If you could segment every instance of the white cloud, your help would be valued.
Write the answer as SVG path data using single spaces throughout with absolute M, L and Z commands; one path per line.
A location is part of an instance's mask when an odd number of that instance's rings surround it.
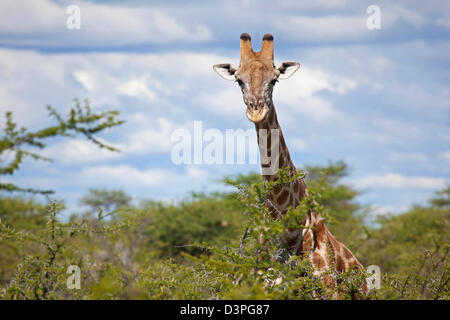
M 346 7 L 350 5 L 352 1 L 346 0 L 324 0 L 308 1 L 302 2 L 304 1 L 288 0 L 281 0 L 278 5 L 289 8 L 306 9 L 333 9 Z
M 448 152 L 444 152 L 440 154 L 440 157 L 444 159 L 446 162 L 450 164 L 450 151 L 446 151 Z
M 356 87 L 356 83 L 348 78 L 331 74 L 319 69 L 313 69 L 306 67 L 301 67 L 294 76 L 286 80 L 281 80 L 274 89 L 274 97 L 275 105 L 280 102 L 290 106 L 292 111 L 301 113 L 317 120 L 325 119 L 336 115 L 337 111 L 334 110 L 330 101 L 320 97 L 320 93 L 326 91 L 341 95 L 345 94 Z
M 69 16 L 66 12 L 66 5 L 61 5 L 49 0 L 34 1 L 18 0 L 2 0 L 0 6 L 0 39 L 2 34 L 7 35 L 2 41 L 11 44 L 37 44 L 51 46 L 68 46 L 81 45 L 90 47 L 140 44 L 145 43 L 164 43 L 177 41 L 186 42 L 199 42 L 208 40 L 212 38 L 212 32 L 206 25 L 198 23 L 181 23 L 179 19 L 164 12 L 161 7 L 143 6 L 127 7 L 123 5 L 111 5 L 101 4 L 84 1 L 74 1 L 69 4 L 79 6 L 81 13 L 81 30 L 66 30 L 66 20 Z
M 124 95 L 131 97 L 139 98 L 143 99 L 154 100 L 156 96 L 155 92 L 149 89 L 148 84 L 148 76 L 144 76 L 139 78 L 134 78 L 130 80 L 120 83 L 116 88 L 118 93 Z
M 101 165 L 97 166 L 89 167 L 83 169 L 80 174 L 82 181 L 87 184 L 101 181 L 102 184 L 106 184 L 112 186 L 125 186 L 130 185 L 152 187 L 162 183 L 166 179 L 170 176 L 170 172 L 164 170 L 156 169 L 140 170 L 134 167 L 127 165 L 110 166 L 106 165 Z
M 374 216 L 392 214 L 396 214 L 400 213 L 405 212 L 409 209 L 409 205 L 370 205 L 370 213 Z
M 382 175 L 377 175 L 367 176 L 353 181 L 357 187 L 364 188 L 382 188 L 397 189 L 401 188 L 410 189 L 436 189 L 443 188 L 446 184 L 446 180 L 442 178 L 438 178 L 421 176 L 405 176 L 400 174 L 394 173 L 389 173 Z
M 220 90 L 216 90 L 212 93 L 208 92 L 202 93 L 199 95 L 198 100 L 199 104 L 208 112 L 222 116 L 235 117 L 245 114 L 246 107 L 243 101 L 242 95 L 238 87 L 233 83 L 227 83 L 227 87 L 222 86 Z
M 2 114 L 6 111 L 13 111 L 16 120 L 20 120 L 20 125 L 30 126 L 36 123 L 45 123 L 46 119 L 45 105 L 50 104 L 55 107 L 54 101 L 57 96 L 63 94 L 67 95 L 67 87 L 65 87 L 66 73 L 66 66 L 72 62 L 68 61 L 62 62 L 59 58 L 50 59 L 44 55 L 31 51 L 20 51 L 8 49 L 0 49 L 0 111 Z M 69 96 L 69 101 L 74 96 Z
M 175 95 L 181 96 L 186 102 L 200 107 L 198 96 L 210 89 L 202 84 L 214 81 L 221 82 L 211 68 L 214 63 L 230 60 L 228 58 L 213 54 L 185 52 L 154 54 L 121 53 L 47 54 L 25 50 L 0 49 L 0 112 L 14 111 L 15 117 L 20 119 L 20 124 L 28 127 L 36 125 L 40 126 L 47 121 L 46 104 L 50 104 L 58 110 L 65 113 L 72 104 L 71 99 L 89 97 L 93 108 L 105 106 L 119 110 L 123 114 L 156 112 L 182 116 L 190 111 L 182 104 L 169 102 Z M 136 100 L 130 108 L 128 99 L 126 107 L 121 98 L 130 97 Z M 198 91 L 196 95 L 190 94 L 194 90 Z M 138 110 L 135 105 L 141 103 Z
M 207 176 L 207 172 L 197 167 L 192 166 L 188 166 L 187 169 L 187 177 L 190 178 L 201 179 L 205 179 Z
M 99 79 L 95 79 L 95 76 L 91 72 L 79 70 L 74 70 L 73 74 L 75 78 L 88 92 L 92 92 L 93 91 L 97 88 L 96 83 L 99 83 Z
M 385 11 L 385 19 L 388 19 L 390 25 L 395 21 L 401 20 L 416 28 L 422 27 L 424 25 L 429 22 L 427 17 L 423 15 L 417 10 L 409 10 L 407 6 L 402 6 L 398 4 L 390 4 Z
M 285 7 L 299 9 L 301 10 L 301 14 L 295 14 L 296 12 L 283 16 L 283 18 L 274 20 L 274 27 L 284 33 L 288 33 L 291 39 L 300 41 L 317 42 L 324 42 L 331 41 L 335 42 L 350 41 L 366 41 L 376 36 L 385 36 L 383 31 L 387 30 L 392 32 L 394 29 L 401 32 L 402 26 L 406 24 L 408 28 L 418 29 L 425 26 L 433 23 L 439 26 L 447 27 L 448 21 L 443 18 L 438 18 L 434 22 L 430 20 L 424 12 L 416 6 L 411 9 L 407 6 L 403 4 L 393 3 L 384 3 L 379 5 L 381 10 L 381 31 L 375 33 L 367 28 L 366 21 L 369 16 L 366 12 L 366 8 L 373 3 L 367 2 L 365 4 L 360 1 L 342 1 L 338 0 L 326 1 L 315 1 L 310 3 L 296 2 L 288 0 L 282 3 Z M 316 11 L 320 9 L 320 15 L 314 14 L 308 14 L 311 9 Z M 336 14 L 336 7 L 339 11 Z M 345 8 L 345 12 L 341 10 Z
M 400 162 L 403 163 L 407 162 L 409 163 L 413 162 L 418 163 L 424 163 L 428 161 L 428 158 L 426 154 L 418 152 L 397 152 L 395 151 L 390 153 L 388 157 L 392 161 Z
M 89 67 L 82 70 L 76 70 L 72 72 L 73 76 L 90 95 L 94 97 L 96 103 L 115 103 L 117 96 L 124 96 L 149 101 L 154 101 L 157 97 L 157 91 L 168 93 L 169 91 L 162 83 L 156 80 L 147 72 L 138 71 L 134 74 L 128 75 L 128 71 L 121 75 L 117 75 L 112 72 L 108 63 L 101 65 L 96 65 L 95 61 L 102 58 L 96 55 L 86 58 L 79 58 L 83 64 L 89 64 Z M 111 91 L 112 87 L 116 90 Z M 114 61 L 107 61 L 112 63 Z
M 156 122 L 154 121 L 148 121 L 144 127 L 126 135 L 124 139 L 125 141 L 119 144 L 119 148 L 125 153 L 163 153 L 169 151 L 172 145 L 171 138 L 170 138 L 173 131 L 179 128 L 185 127 L 187 125 L 179 125 L 174 123 L 163 117 L 159 117 Z
M 402 145 L 405 143 L 405 139 L 411 140 L 414 139 L 417 141 L 424 139 L 424 135 L 423 131 L 417 123 L 391 118 L 377 117 L 369 120 L 370 126 L 373 126 L 371 138 L 379 143 L 386 144 L 393 144 Z
M 121 159 L 130 155 L 143 154 L 149 155 L 154 154 L 162 154 L 170 151 L 173 144 L 171 140 L 171 135 L 173 131 L 179 128 L 188 128 L 192 126 L 190 123 L 180 124 L 175 123 L 163 117 L 159 117 L 155 120 L 151 119 L 142 114 L 138 113 L 131 116 L 129 120 L 129 128 L 133 128 L 133 130 L 122 130 L 123 134 L 121 134 L 119 139 L 114 143 L 104 142 L 117 148 L 121 152 L 115 152 L 99 148 L 89 140 L 74 139 L 56 143 L 47 147 L 42 154 L 47 157 L 54 159 L 57 164 L 63 164 L 68 165 L 106 162 L 113 160 Z
M 173 186 L 170 188 L 176 188 L 185 185 L 193 185 L 194 182 L 206 182 L 207 174 L 204 170 L 194 167 L 187 167 L 184 172 L 178 173 L 169 170 L 153 168 L 145 169 L 141 169 L 128 165 L 118 165 L 114 166 L 106 165 L 100 165 L 84 168 L 79 175 L 79 181 L 86 185 L 107 185 L 116 188 L 125 188 L 123 187 L 138 188 L 140 187 L 149 188 L 168 186 Z
M 5 0 L 0 2 L 0 31 L 19 34 L 28 34 L 38 30 L 47 33 L 59 26 L 65 26 L 65 20 L 66 16 L 64 8 L 58 6 L 50 0 L 44 0 L 39 2 L 35 1 L 17 0 Z
M 358 16 L 332 16 L 314 17 L 295 15 L 286 17 L 282 20 L 278 20 L 273 24 L 277 29 L 283 32 L 288 32 L 294 30 L 302 30 L 299 32 L 291 33 L 291 38 L 295 40 L 311 41 L 335 40 L 345 36 L 346 39 L 357 39 L 370 32 L 366 26 L 366 17 L 362 14 Z
M 450 30 L 450 19 L 439 18 L 435 20 L 435 24 L 438 26 L 442 27 L 448 30 Z
M 117 152 L 113 152 L 105 149 L 101 149 L 90 141 L 77 139 L 73 139 L 67 141 L 54 144 L 46 148 L 42 154 L 54 160 L 58 163 L 69 164 L 69 165 L 76 164 L 80 164 L 96 162 L 103 162 L 119 158 L 123 155 Z
M 288 145 L 290 148 L 291 146 L 293 150 L 300 151 L 305 151 L 307 148 L 308 144 L 304 139 L 296 138 L 294 139 L 290 139 L 292 140 L 288 141 Z
M 418 29 L 431 24 L 447 28 L 448 18 L 438 4 L 420 5 L 416 3 L 410 6 L 405 3 L 393 3 L 384 1 L 380 3 L 382 18 L 382 30 L 375 34 L 366 28 L 366 8 L 372 3 L 368 1 L 329 0 L 303 1 L 284 0 L 280 2 L 260 1 L 214 1 L 208 4 L 182 3 L 153 3 L 140 1 L 128 3 L 118 2 L 65 1 L 47 0 L 36 1 L 16 0 L 2 0 L 0 6 L 0 38 L 4 44 L 21 45 L 33 45 L 64 48 L 79 46 L 90 48 L 110 46 L 114 47 L 137 46 L 149 44 L 206 42 L 212 40 L 217 32 L 223 40 L 227 41 L 250 25 L 262 34 L 267 30 L 290 39 L 317 43 L 324 42 L 372 41 L 374 37 L 404 35 L 410 32 L 410 28 Z M 81 30 L 66 30 L 66 7 L 70 4 L 78 5 L 81 9 Z

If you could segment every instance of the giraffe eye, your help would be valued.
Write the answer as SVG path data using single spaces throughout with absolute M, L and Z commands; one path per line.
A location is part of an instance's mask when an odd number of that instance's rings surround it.
M 242 87 L 244 83 L 239 79 L 238 79 L 235 81 L 239 84 L 238 85 Z
M 276 79 L 273 80 L 269 83 L 273 86 L 279 81 Z

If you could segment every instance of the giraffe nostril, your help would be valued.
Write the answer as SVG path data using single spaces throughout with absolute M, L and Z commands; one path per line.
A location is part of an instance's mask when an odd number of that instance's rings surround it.
M 263 109 L 264 101 L 259 101 L 258 105 L 258 109 L 259 107 L 261 109 L 262 107 Z
M 264 105 L 264 101 L 262 100 L 258 100 L 256 101 L 252 101 L 248 103 L 249 108 L 256 111 L 257 110 L 258 110 L 262 109 Z
M 253 111 L 261 110 L 264 106 L 264 99 L 258 98 L 252 96 L 250 97 L 249 97 L 246 103 L 249 109 Z

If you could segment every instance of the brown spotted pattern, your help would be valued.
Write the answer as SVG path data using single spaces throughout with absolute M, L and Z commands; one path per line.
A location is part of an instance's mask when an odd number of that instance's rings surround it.
M 310 212 L 301 224 L 307 228 L 302 228 L 297 232 L 291 230 L 286 233 L 285 241 L 293 254 L 300 255 L 309 259 L 319 274 L 324 273 L 332 269 L 338 272 L 343 272 L 353 268 L 364 272 L 364 268 L 351 251 L 342 243 L 335 238 L 326 226 L 320 213 Z M 308 196 L 308 191 L 303 179 L 292 182 L 290 185 L 279 186 L 272 191 L 269 195 L 266 204 L 270 210 L 273 217 L 278 219 L 283 217 L 291 207 L 294 208 L 298 206 L 303 198 Z M 277 119 L 275 108 L 272 106 L 271 110 L 266 120 L 254 125 L 258 133 L 259 129 L 279 129 L 280 134 L 280 168 L 288 167 L 297 170 L 291 160 L 287 146 Z M 322 280 L 329 288 L 335 288 L 335 283 L 329 273 L 322 275 Z M 277 175 L 263 176 L 264 181 L 273 181 L 277 179 Z M 367 288 L 364 283 L 361 289 L 361 294 L 367 294 Z M 270 138 L 267 143 L 270 145 Z

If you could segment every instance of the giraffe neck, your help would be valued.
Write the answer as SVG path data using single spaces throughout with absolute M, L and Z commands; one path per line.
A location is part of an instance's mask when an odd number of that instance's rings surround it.
M 295 208 L 299 205 L 301 200 L 307 193 L 306 185 L 302 179 L 299 179 L 287 185 L 281 185 L 275 188 L 268 196 L 267 202 L 270 210 L 275 218 L 281 218 L 288 211 L 289 207 Z M 290 157 L 289 151 L 285 142 L 277 117 L 274 105 L 272 104 L 269 113 L 264 120 L 254 125 L 257 132 L 258 143 L 261 143 L 260 136 L 261 130 L 266 130 L 267 134 L 267 152 L 269 157 L 271 157 L 270 147 L 271 143 L 271 134 L 279 133 L 279 149 L 278 168 L 283 169 L 290 167 L 294 172 L 296 169 Z M 278 173 L 273 173 L 275 174 L 267 175 L 263 174 L 264 181 L 274 181 L 278 179 Z M 266 168 L 266 165 L 262 163 L 262 169 Z M 278 131 L 273 131 L 275 129 Z
M 334 271 L 343 272 L 355 267 L 364 273 L 364 268 L 351 251 L 342 243 L 337 241 L 325 225 L 320 213 L 311 210 L 307 212 L 305 219 L 300 224 L 299 228 L 287 229 L 284 238 L 290 251 L 296 255 L 307 256 L 314 268 L 314 274 L 322 278 L 322 282 L 328 287 L 334 289 L 338 283 L 329 275 L 323 271 L 332 269 Z M 273 189 L 266 199 L 266 203 L 274 219 L 280 219 L 286 214 L 290 207 L 295 208 L 298 206 L 303 198 L 308 196 L 308 192 L 303 179 L 298 179 L 287 185 L 281 185 Z M 277 118 L 275 108 L 272 102 L 269 113 L 264 121 L 255 124 L 259 144 L 260 142 L 260 130 L 265 129 L 267 133 L 267 153 L 269 153 L 271 140 L 271 129 L 278 129 L 279 137 L 279 163 L 278 168 L 283 169 L 289 167 L 295 170 L 279 124 Z M 368 289 L 364 280 L 353 297 L 367 294 Z M 273 181 L 278 179 L 278 174 L 266 175 L 263 174 L 264 181 Z M 260 242 L 264 242 L 264 238 L 260 238 Z M 265 166 L 261 162 L 263 171 Z M 260 145 L 260 150 L 265 148 Z

